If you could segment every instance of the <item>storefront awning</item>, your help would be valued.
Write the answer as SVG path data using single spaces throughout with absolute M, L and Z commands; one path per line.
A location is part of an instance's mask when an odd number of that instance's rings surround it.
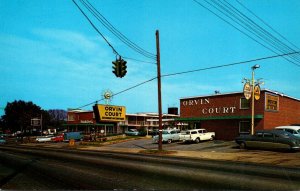
M 213 120 L 222 120 L 239 119 L 251 119 L 251 115 L 247 116 L 217 116 L 201 117 L 184 118 L 176 118 L 175 121 L 179 121 L 183 122 L 188 121 L 196 121 Z M 263 115 L 255 115 L 254 118 L 257 119 L 263 119 Z
M 115 126 L 112 124 L 99 124 L 85 123 L 81 123 L 79 124 L 64 124 L 61 126 Z

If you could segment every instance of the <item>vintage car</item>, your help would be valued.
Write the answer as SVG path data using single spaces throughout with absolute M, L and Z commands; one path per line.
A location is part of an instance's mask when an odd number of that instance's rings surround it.
M 64 134 L 59 134 L 61 135 L 58 135 L 54 137 L 51 138 L 51 141 L 54 142 L 63 142 L 64 140 Z
M 180 139 L 180 138 L 179 134 L 177 130 L 163 130 L 162 133 L 162 142 L 171 143 L 175 141 L 179 141 Z M 159 135 L 155 135 L 153 138 L 153 142 L 156 143 L 160 142 L 159 141 Z
M 5 138 L 4 137 L 0 137 L 0 144 L 5 144 L 6 142 Z
M 289 132 L 295 136 L 299 137 L 300 139 L 300 126 L 279 126 L 274 128 L 277 130 L 281 130 Z
M 139 131 L 136 129 L 130 129 L 127 131 L 125 131 L 125 134 L 129 136 L 135 136 L 140 135 Z
M 254 135 L 243 135 L 236 138 L 235 141 L 242 149 L 248 148 L 265 149 L 284 149 L 295 150 L 299 150 L 300 146 L 300 139 L 288 132 L 279 130 L 261 130 L 256 132 Z
M 47 136 L 40 136 L 36 138 L 36 142 L 40 142 L 38 143 L 45 142 L 51 142 L 51 140 L 53 137 L 53 135 L 49 135 Z

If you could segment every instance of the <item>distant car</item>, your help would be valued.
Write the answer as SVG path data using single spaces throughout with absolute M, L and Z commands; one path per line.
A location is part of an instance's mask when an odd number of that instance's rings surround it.
M 299 137 L 300 139 L 300 126 L 279 126 L 274 128 L 277 130 L 281 130 L 286 131 L 294 135 L 295 136 Z
M 292 135 L 291 133 L 280 130 L 259 130 L 261 131 L 257 131 L 254 135 L 246 135 L 240 136 L 235 139 L 235 142 L 243 149 L 247 148 L 268 149 L 280 149 L 299 150 L 300 148 L 300 139 L 297 137 Z
M 171 143 L 175 141 L 179 141 L 180 139 L 180 137 L 177 130 L 163 130 L 162 133 L 162 142 Z M 153 137 L 153 141 L 154 143 L 158 143 L 159 141 L 159 135 L 157 135 Z
M 2 137 L 0 137 L 0 144 L 5 144 L 6 142 L 6 140 Z
M 136 129 L 130 129 L 127 131 L 125 131 L 125 134 L 131 136 L 135 136 L 140 135 L 139 131 Z
M 51 141 L 54 142 L 63 142 L 64 140 L 64 136 L 65 135 L 62 134 L 58 135 L 54 137 L 51 138 Z
M 50 135 L 46 136 L 40 136 L 36 138 L 36 142 L 51 142 L 51 140 L 53 137 L 53 135 Z

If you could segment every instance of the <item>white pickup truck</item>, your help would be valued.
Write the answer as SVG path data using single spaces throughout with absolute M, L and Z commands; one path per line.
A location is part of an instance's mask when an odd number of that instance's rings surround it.
M 209 140 L 213 140 L 215 137 L 215 132 L 207 132 L 206 129 L 191 129 L 193 130 L 188 130 L 184 133 L 181 133 L 180 136 L 180 140 L 184 142 L 194 142 L 199 143 L 201 141 Z

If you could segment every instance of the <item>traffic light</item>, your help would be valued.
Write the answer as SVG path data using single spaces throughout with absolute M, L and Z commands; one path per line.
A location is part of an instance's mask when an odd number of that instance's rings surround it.
M 126 63 L 128 63 L 120 57 L 118 58 L 120 59 L 117 59 L 111 63 L 113 63 L 112 69 L 113 67 L 113 71 L 112 72 L 117 76 L 115 77 L 119 77 L 121 78 L 125 76 L 127 72 L 126 68 L 127 69 Z
M 125 76 L 127 72 L 126 68 L 127 69 L 126 63 L 127 63 L 125 60 L 121 59 L 120 62 L 120 67 L 119 65 L 120 69 L 120 76 L 121 78 Z
M 113 71 L 112 72 L 117 76 L 115 77 L 120 77 L 120 64 L 119 60 L 114 61 L 112 62 L 113 66 L 112 65 Z

